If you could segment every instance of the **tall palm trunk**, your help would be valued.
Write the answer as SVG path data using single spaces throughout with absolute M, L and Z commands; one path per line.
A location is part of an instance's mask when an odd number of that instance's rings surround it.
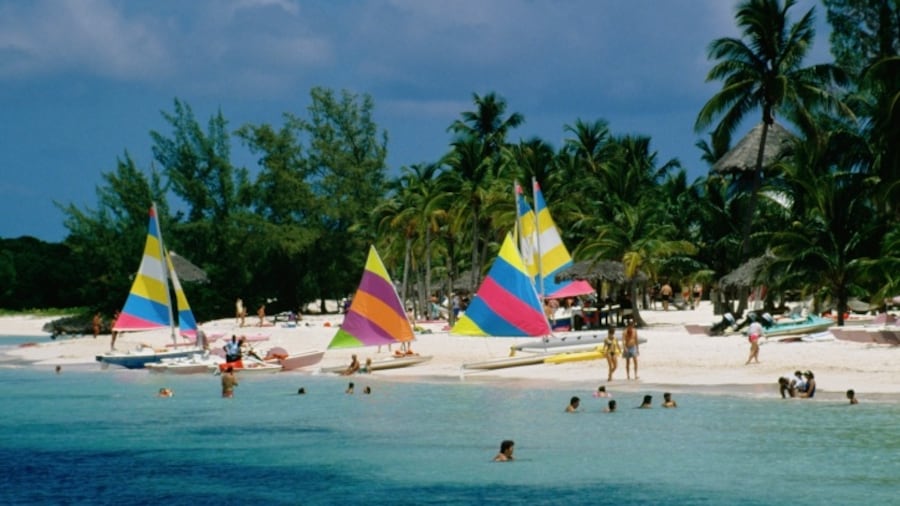
M 762 180 L 763 164 L 768 131 L 771 120 L 770 112 L 764 111 L 763 123 L 755 168 L 751 188 L 750 200 L 747 207 L 742 228 L 742 256 L 745 261 L 749 259 L 751 252 L 750 237 L 752 230 L 753 221 L 758 203 L 758 195 Z M 748 286 L 742 288 L 739 294 L 740 299 L 738 310 L 738 314 L 743 314 L 747 307 L 749 294 L 752 287 Z

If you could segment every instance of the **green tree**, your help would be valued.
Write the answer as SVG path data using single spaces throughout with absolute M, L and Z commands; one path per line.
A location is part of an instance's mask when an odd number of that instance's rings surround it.
M 747 212 L 743 225 L 742 254 L 746 257 L 751 253 L 749 239 L 763 175 L 763 163 L 768 127 L 774 123 L 776 112 L 782 112 L 806 133 L 814 133 L 814 121 L 809 109 L 824 104 L 840 106 L 828 87 L 831 83 L 842 84 L 847 80 L 837 67 L 827 64 L 802 67 L 803 61 L 809 51 L 815 35 L 813 9 L 809 10 L 797 23 L 789 23 L 788 12 L 796 1 L 786 0 L 782 6 L 781 0 L 745 0 L 737 7 L 736 20 L 744 39 L 721 38 L 711 42 L 708 56 L 716 62 L 708 74 L 707 81 L 724 81 L 723 88 L 706 103 L 699 113 L 695 125 L 696 131 L 702 131 L 719 118 L 712 138 L 728 144 L 733 133 L 750 112 L 761 109 L 763 127 Z

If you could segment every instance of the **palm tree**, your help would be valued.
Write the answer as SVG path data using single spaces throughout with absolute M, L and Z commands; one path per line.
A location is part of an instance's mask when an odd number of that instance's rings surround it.
M 729 143 L 732 134 L 751 111 L 761 109 L 763 126 L 751 191 L 751 196 L 743 226 L 742 253 L 746 257 L 750 252 L 749 238 L 761 183 L 766 140 L 769 126 L 774 123 L 776 111 L 780 111 L 805 132 L 812 132 L 814 123 L 809 110 L 814 104 L 834 105 L 849 113 L 848 109 L 838 102 L 826 86 L 832 82 L 842 84 L 847 80 L 836 66 L 824 64 L 805 68 L 800 66 L 810 49 L 815 33 L 812 8 L 797 23 L 789 24 L 788 12 L 796 0 L 785 0 L 784 5 L 778 0 L 744 0 L 738 7 L 735 20 L 743 33 L 743 39 L 721 38 L 712 42 L 709 48 L 709 57 L 717 61 L 708 74 L 707 81 L 724 80 L 723 88 L 706 103 L 699 113 L 695 125 L 697 131 L 703 130 L 720 118 L 712 137 L 718 142 Z
M 884 221 L 877 220 L 873 197 L 878 181 L 860 172 L 841 169 L 846 163 L 846 146 L 859 141 L 842 132 L 825 132 L 797 144 L 793 161 L 785 165 L 785 180 L 792 203 L 793 224 L 772 234 L 769 244 L 776 258 L 770 269 L 780 271 L 781 277 L 792 277 L 806 281 L 821 288 L 835 300 L 838 317 L 838 325 L 842 325 L 848 298 L 856 292 L 862 294 L 868 292 L 861 284 L 865 281 L 867 264 L 879 254 L 879 239 L 885 234 Z

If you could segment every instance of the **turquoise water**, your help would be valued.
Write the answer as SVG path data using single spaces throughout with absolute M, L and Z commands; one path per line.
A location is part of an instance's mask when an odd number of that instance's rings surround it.
M 852 407 L 836 400 L 790 401 L 773 398 L 677 393 L 678 409 L 635 410 L 644 392 L 618 394 L 619 413 L 601 413 L 607 399 L 594 399 L 588 389 L 520 389 L 515 386 L 452 381 L 423 383 L 356 377 L 356 395 L 345 395 L 346 378 L 288 373 L 243 379 L 233 399 L 220 399 L 218 379 L 212 376 L 165 377 L 141 371 L 64 368 L 58 376 L 48 368 L 24 368 L 0 366 L 0 399 L 4 405 L 0 428 L 0 504 L 208 504 L 212 503 L 323 504 L 362 502 L 369 504 L 794 504 L 896 504 L 900 485 L 900 405 L 893 402 L 866 402 Z M 502 439 L 515 439 L 515 463 L 491 463 Z M 563 410 L 571 394 L 582 397 L 582 413 L 566 414 Z M 171 387 L 177 395 L 168 399 L 154 397 L 161 385 Z M 372 385 L 373 395 L 361 394 L 364 385 Z M 662 392 L 648 391 L 658 405 Z M 301 385 L 309 392 L 304 397 L 295 393 Z

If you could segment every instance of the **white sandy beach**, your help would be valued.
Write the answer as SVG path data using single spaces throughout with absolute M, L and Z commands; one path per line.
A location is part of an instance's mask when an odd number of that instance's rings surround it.
M 640 380 L 626 381 L 623 359 L 609 388 L 632 391 L 664 386 L 677 391 L 738 390 L 761 395 L 777 395 L 776 379 L 799 369 L 815 372 L 819 391 L 833 397 L 853 387 L 859 394 L 900 394 L 900 347 L 835 340 L 823 342 L 764 342 L 760 354 L 760 364 L 744 365 L 750 346 L 743 336 L 712 337 L 687 333 L 684 324 L 709 324 L 718 320 L 707 301 L 696 310 L 676 311 L 646 310 L 641 313 L 650 326 L 639 330 L 639 336 L 647 340 L 640 348 Z M 408 368 L 374 372 L 383 379 L 461 381 L 461 364 L 507 357 L 511 346 L 528 342 L 527 338 L 485 338 L 452 336 L 443 330 L 444 323 L 422 323 L 432 333 L 418 333 L 412 349 L 418 354 L 433 356 L 431 361 Z M 296 328 L 277 326 L 257 327 L 255 318 L 247 318 L 247 326 L 240 328 L 232 318 L 205 323 L 202 327 L 210 338 L 237 336 L 269 336 L 266 340 L 254 343 L 259 351 L 278 345 L 291 352 L 326 348 L 341 320 L 341 315 L 315 315 L 306 317 Z M 607 367 L 604 359 L 555 365 L 543 364 L 482 372 L 467 371 L 464 381 L 494 381 L 521 386 L 577 384 L 589 389 L 605 383 Z M 65 337 L 56 341 L 20 346 L 8 350 L 2 361 L 9 364 L 52 368 L 56 366 L 100 367 L 94 356 L 109 350 L 109 334 L 95 339 L 91 336 Z M 15 316 L 0 318 L 0 336 L 46 336 L 41 327 L 53 318 Z M 320 367 L 347 364 L 351 354 L 358 353 L 360 360 L 388 358 L 388 349 L 358 348 L 327 351 Z M 129 333 L 119 338 L 116 348 L 124 350 L 145 342 L 159 348 L 171 342 L 168 332 Z M 315 374 L 318 367 L 289 374 Z M 221 347 L 225 342 L 216 340 L 211 346 Z

